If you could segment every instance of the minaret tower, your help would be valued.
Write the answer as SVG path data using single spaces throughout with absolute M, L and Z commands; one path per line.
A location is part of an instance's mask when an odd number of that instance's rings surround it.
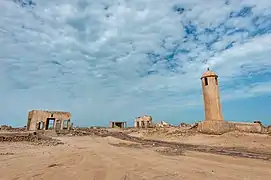
M 205 120 L 210 121 L 208 120 L 213 120 L 217 121 L 218 120 L 224 120 L 222 113 L 222 111 L 220 101 L 219 91 L 218 82 L 218 76 L 212 71 L 208 68 L 206 72 L 203 73 L 201 79 L 202 83 L 202 87 L 204 100 Z

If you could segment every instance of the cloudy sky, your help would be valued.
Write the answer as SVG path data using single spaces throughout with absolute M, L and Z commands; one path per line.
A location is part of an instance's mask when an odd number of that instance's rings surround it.
M 258 119 L 267 124 L 271 122 L 271 0 L 265 0 L 98 0 L 0 0 L 0 7 L 0 109 L 1 115 L 0 124 L 10 124 L 14 126 L 25 125 L 27 118 L 27 112 L 32 109 L 42 109 L 71 111 L 75 125 L 107 125 L 109 120 L 119 120 L 128 121 L 130 125 L 135 117 L 146 114 L 151 114 L 156 121 L 163 120 L 175 124 L 182 122 L 193 122 L 204 119 L 203 104 L 200 77 L 208 66 L 219 75 L 219 82 L 223 113 L 226 120 L 251 121 Z

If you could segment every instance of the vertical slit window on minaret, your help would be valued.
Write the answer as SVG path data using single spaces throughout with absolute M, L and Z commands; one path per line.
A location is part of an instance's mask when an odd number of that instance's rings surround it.
M 215 79 L 216 85 L 218 85 L 218 80 L 216 76 Z
M 208 80 L 205 76 L 204 80 L 205 82 L 205 86 L 209 85 L 208 84 Z

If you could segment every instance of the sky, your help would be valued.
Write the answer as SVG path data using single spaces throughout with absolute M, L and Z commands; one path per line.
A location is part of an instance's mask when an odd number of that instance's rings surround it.
M 0 97 L 1 101 L 0 108 L 1 115 L 0 124 L 8 124 L 14 126 L 26 126 L 28 110 L 37 109 L 67 111 L 71 112 L 74 125 L 87 126 L 96 125 L 107 126 L 110 120 L 121 121 L 127 121 L 130 126 L 136 117 L 146 114 L 151 115 L 155 121 L 164 121 L 177 125 L 181 122 L 193 123 L 204 119 L 203 103 L 200 76 L 208 67 L 219 75 L 219 84 L 223 115 L 226 121 L 250 121 L 259 120 L 266 124 L 271 124 L 271 0 L 128 0 L 21 0 L 0 0 Z

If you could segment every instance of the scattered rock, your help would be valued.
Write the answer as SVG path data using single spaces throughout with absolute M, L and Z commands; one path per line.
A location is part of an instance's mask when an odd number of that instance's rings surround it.
M 172 156 L 177 156 L 184 155 L 183 152 L 183 150 L 182 149 L 170 148 L 164 148 L 166 149 L 162 149 L 154 150 L 157 152 L 163 155 Z
M 162 122 L 156 124 L 155 126 L 158 127 L 168 127 L 173 126 L 168 123 L 164 121 L 160 121 Z
M 60 164 L 55 163 L 50 165 L 49 164 L 48 168 L 59 166 L 62 164 Z
M 26 127 L 18 128 L 14 128 L 11 126 L 5 125 L 1 125 L 0 128 L 1 131 L 16 132 L 26 131 Z
M 0 155 L 14 155 L 14 153 L 7 152 L 5 153 L 0 153 Z

